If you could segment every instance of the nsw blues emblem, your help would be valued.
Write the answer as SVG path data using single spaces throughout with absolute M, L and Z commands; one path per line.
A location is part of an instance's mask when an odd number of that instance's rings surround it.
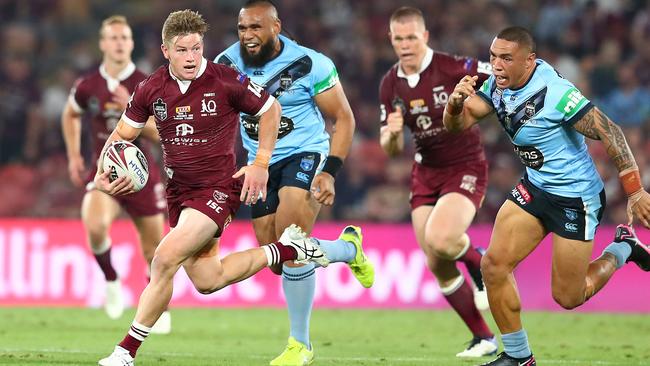
M 578 216 L 578 215 L 575 209 L 573 209 L 565 208 L 565 214 L 568 219 L 572 221 L 576 220 Z
M 301 169 L 305 171 L 310 171 L 313 169 L 315 160 L 315 156 L 313 155 L 309 155 L 302 158 L 300 164 Z

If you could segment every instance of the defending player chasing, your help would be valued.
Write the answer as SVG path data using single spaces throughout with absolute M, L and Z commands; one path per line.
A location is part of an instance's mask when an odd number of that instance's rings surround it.
M 111 355 L 99 361 L 102 366 L 133 365 L 136 352 L 171 299 L 174 274 L 182 266 L 198 291 L 206 294 L 214 292 L 230 284 L 244 280 L 264 268 L 288 261 L 315 261 L 325 267 L 329 262 L 315 240 L 309 238 L 296 226 L 287 227 L 280 240 L 258 248 L 233 253 L 221 259 L 219 255 L 219 238 L 242 201 L 254 204 L 260 196 L 265 200 L 268 162 L 277 136 L 281 108 L 275 99 L 243 75 L 230 68 L 207 61 L 203 56 L 203 36 L 207 30 L 207 25 L 200 14 L 189 10 L 172 12 L 163 25 L 161 51 L 170 64 L 161 67 L 137 86 L 125 113 L 104 146 L 116 140 L 132 141 L 137 138 L 149 117 L 154 116 L 163 148 L 165 169 L 169 179 L 167 183 L 167 199 L 171 231 L 165 236 L 156 250 L 151 267 L 151 280 L 141 295 L 134 321 L 123 340 L 117 345 Z M 240 111 L 259 117 L 260 130 L 259 135 L 260 150 L 253 163 L 236 172 L 234 148 Z M 110 183 L 108 179 L 109 172 L 102 172 L 99 167 L 95 182 L 99 190 L 117 196 L 131 192 L 133 184 L 128 177 L 121 177 Z
M 484 81 L 489 75 L 489 65 L 472 58 L 451 56 L 427 47 L 429 34 L 421 11 L 411 7 L 403 7 L 396 10 L 390 18 L 390 41 L 399 60 L 384 76 L 380 86 L 381 116 L 380 144 L 389 156 L 396 156 L 404 150 L 404 126 L 408 126 L 415 140 L 416 152 L 412 170 L 411 191 L 412 222 L 418 242 L 426 255 L 428 267 L 435 276 L 445 298 L 469 329 L 473 336 L 465 350 L 457 353 L 457 357 L 478 357 L 495 354 L 498 347 L 494 334 L 488 327 L 479 310 L 488 307 L 480 270 L 481 252 L 471 244 L 466 232 L 483 200 L 487 183 L 487 165 L 478 127 L 471 128 L 460 134 L 451 134 L 444 130 L 442 120 L 444 106 L 459 77 L 470 72 Z M 456 262 L 464 262 L 477 288 L 476 294 L 456 266 Z
M 495 361 L 484 364 L 495 366 L 523 365 L 530 366 L 536 365 L 520 316 L 521 306 L 513 271 L 537 246 L 547 234 L 552 233 L 553 250 L 552 263 L 552 295 L 557 303 L 568 310 L 584 303 L 602 289 L 617 269 L 629 262 L 634 262 L 644 271 L 650 270 L 650 249 L 638 241 L 631 226 L 634 217 L 650 229 L 650 196 L 642 186 L 638 167 L 620 128 L 596 107 L 569 81 L 562 78 L 547 62 L 536 58 L 534 41 L 529 31 L 518 26 L 503 29 L 493 40 L 490 51 L 493 74 L 475 94 L 476 76 L 466 75 L 456 86 L 445 109 L 444 124 L 449 130 L 458 131 L 468 128 L 487 115 L 495 112 L 525 167 L 525 174 L 498 212 L 489 248 L 482 261 L 482 268 L 492 314 L 502 334 L 504 350 Z M 628 197 L 628 224 L 618 226 L 613 241 L 596 260 L 590 261 L 595 233 L 605 207 L 604 185 L 587 150 L 584 137 L 601 141 L 619 173 L 621 184 Z
M 269 1 L 255 0 L 246 3 L 240 11 L 238 21 L 239 40 L 215 58 L 215 62 L 231 66 L 247 75 L 277 99 L 283 110 L 277 143 L 270 162 L 266 201 L 259 201 L 252 205 L 253 224 L 258 242 L 262 244 L 275 241 L 292 222 L 310 234 L 321 206 L 333 204 L 335 196 L 334 181 L 351 145 L 355 124 L 354 118 L 333 62 L 322 54 L 302 46 L 281 34 L 281 25 L 276 8 Z M 288 307 L 290 326 L 290 334 L 286 350 L 269 363 L 273 365 L 304 365 L 313 363 L 314 354 L 309 332 L 309 324 L 316 282 L 315 273 L 316 264 L 296 265 L 288 261 L 282 266 L 272 266 L 273 273 L 282 275 L 283 288 Z M 320 246 L 330 259 L 348 263 L 354 275 L 364 287 L 370 287 L 374 280 L 374 269 L 364 254 L 361 245 L 362 238 L 360 227 L 347 226 L 337 241 L 319 241 Z M 241 117 L 241 135 L 250 163 L 260 152 L 258 117 L 245 113 Z M 325 130 L 325 117 L 333 120 L 335 127 L 331 138 Z
M 117 319 L 122 315 L 125 306 L 120 279 L 112 263 L 109 231 L 112 223 L 119 215 L 122 208 L 128 213 L 136 227 L 139 240 L 145 260 L 150 265 L 156 247 L 163 237 L 165 203 L 159 169 L 156 164 L 150 164 L 149 182 L 142 191 L 127 196 L 113 197 L 96 189 L 93 180 L 95 175 L 94 162 L 98 159 L 106 140 L 126 107 L 130 95 L 138 83 L 147 77 L 137 69 L 131 59 L 134 44 L 131 29 L 125 16 L 111 16 L 103 21 L 100 30 L 99 47 L 103 54 L 102 64 L 95 70 L 77 80 L 62 114 L 62 129 L 68 157 L 68 169 L 71 181 L 77 187 L 86 187 L 81 210 L 81 215 L 92 252 L 106 280 L 106 287 L 104 308 L 110 319 Z M 82 119 L 85 115 L 89 117 L 93 148 L 93 165 L 88 173 L 81 151 Z M 171 329 L 171 317 L 167 310 L 153 328 L 153 333 L 169 333 Z M 152 122 L 144 130 L 143 134 L 150 140 L 158 142 L 158 135 Z M 155 161 L 148 144 L 140 140 L 139 146 L 149 161 Z

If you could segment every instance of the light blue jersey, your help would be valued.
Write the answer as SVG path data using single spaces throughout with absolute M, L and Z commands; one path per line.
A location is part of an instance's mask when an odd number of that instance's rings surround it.
M 592 197 L 598 195 L 604 186 L 602 181 L 588 152 L 584 136 L 573 128 L 573 124 L 582 118 L 593 106 L 572 83 L 560 76 L 553 67 L 541 59 L 536 59 L 537 66 L 529 81 L 522 87 L 516 90 L 508 89 L 502 90 L 497 88 L 494 75 L 485 81 L 478 93 L 486 102 L 495 108 L 499 120 L 514 145 L 515 151 L 524 165 L 530 182 L 539 188 L 552 194 L 565 197 Z
M 327 90 L 336 85 L 338 81 L 338 73 L 332 61 L 322 54 L 298 44 L 286 37 L 279 35 L 283 47 L 279 55 L 260 68 L 246 66 L 241 58 L 239 41 L 232 45 L 215 58 L 215 62 L 232 66 L 244 73 L 252 80 L 263 87 L 278 100 L 282 107 L 282 118 L 277 141 L 271 160 L 271 164 L 295 154 L 303 152 L 314 152 L 326 155 L 329 150 L 329 136 L 325 129 L 325 122 L 312 97 Z M 252 116 L 241 114 L 241 133 L 244 147 L 248 152 L 249 163 L 253 162 L 258 146 L 258 119 Z

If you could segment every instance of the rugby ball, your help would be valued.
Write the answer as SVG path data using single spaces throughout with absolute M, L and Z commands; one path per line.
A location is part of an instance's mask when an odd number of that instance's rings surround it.
M 149 174 L 148 169 L 148 164 L 144 154 L 135 144 L 127 141 L 114 141 L 105 151 L 103 159 L 103 170 L 110 172 L 109 177 L 110 183 L 123 176 L 128 176 L 133 183 L 135 192 L 140 191 L 147 183 Z

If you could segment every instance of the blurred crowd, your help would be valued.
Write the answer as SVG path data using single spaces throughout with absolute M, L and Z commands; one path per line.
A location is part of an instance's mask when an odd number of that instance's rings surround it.
M 642 0 L 600 0 L 592 1 L 550 0 L 531 1 L 525 0 L 475 1 L 429 0 L 397 2 L 393 0 L 277 0 L 277 5 L 286 34 L 332 58 L 336 64 L 344 87 L 356 116 L 357 130 L 352 150 L 337 180 L 337 197 L 334 207 L 322 209 L 321 219 L 393 222 L 409 220 L 409 184 L 413 153 L 412 142 L 400 158 L 389 159 L 378 144 L 379 121 L 378 85 L 382 76 L 396 60 L 387 36 L 389 15 L 400 5 L 414 5 L 424 12 L 430 34 L 430 46 L 436 50 L 488 59 L 489 46 L 495 34 L 507 25 L 521 25 L 533 30 L 538 42 L 538 56 L 549 62 L 624 129 L 645 180 L 644 187 L 650 187 L 650 86 L 650 2 Z M 170 11 L 191 8 L 202 13 L 212 27 L 206 36 L 205 56 L 210 59 L 237 40 L 236 28 L 237 14 L 244 0 L 117 1 L 111 0 L 0 0 L 0 31 L 3 47 L 0 66 L 0 216 L 78 217 L 82 192 L 74 188 L 68 180 L 66 155 L 60 129 L 60 114 L 75 78 L 97 66 L 101 59 L 97 44 L 101 19 L 114 14 L 126 15 L 133 29 L 136 46 L 133 59 L 143 71 L 150 72 L 164 62 L 159 48 L 161 25 Z M 490 166 L 488 194 L 477 218 L 478 222 L 491 223 L 507 194 L 522 173 L 521 165 L 515 158 L 509 141 L 496 120 L 486 120 L 481 126 Z M 607 203 L 605 223 L 625 221 L 625 198 L 619 185 L 616 171 L 599 142 L 590 142 L 590 149 L 606 185 Z M 239 215 L 249 217 L 245 209 Z

